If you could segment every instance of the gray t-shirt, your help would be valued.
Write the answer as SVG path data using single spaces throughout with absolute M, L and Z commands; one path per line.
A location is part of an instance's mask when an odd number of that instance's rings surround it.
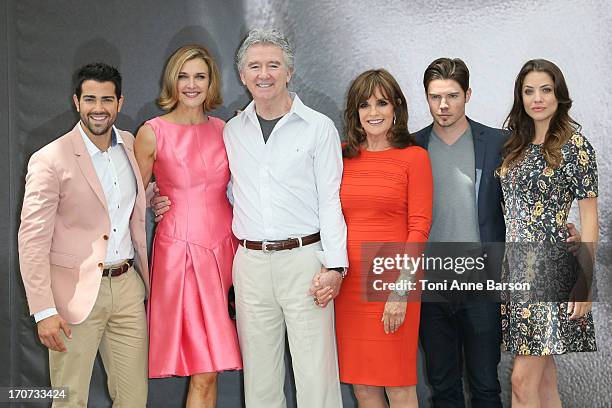
M 433 214 L 431 229 L 429 237 L 430 242 L 480 242 L 477 205 L 477 198 L 475 186 L 476 174 L 473 138 L 470 126 L 453 145 L 448 145 L 437 136 L 432 129 L 428 149 L 432 170 L 434 183 Z
M 257 114 L 258 121 L 259 121 L 263 136 L 264 139 L 264 143 L 267 143 L 267 141 L 273 130 L 276 124 L 283 116 L 271 120 L 267 120 L 258 115 Z

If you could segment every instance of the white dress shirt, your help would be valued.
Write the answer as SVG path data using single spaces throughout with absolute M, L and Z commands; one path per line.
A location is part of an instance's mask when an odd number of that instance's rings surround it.
M 110 228 L 106 255 L 104 265 L 112 265 L 134 257 L 134 250 L 129 227 L 129 223 L 136 199 L 136 181 L 134 173 L 126 153 L 123 147 L 123 140 L 117 130 L 113 125 L 111 145 L 106 151 L 101 151 L 89 138 L 83 130 L 79 121 L 78 127 L 87 150 L 92 160 L 93 166 L 102 186 L 109 214 Z M 34 314 L 36 322 L 56 314 L 56 308 L 49 308 Z
M 234 203 L 233 231 L 237 238 L 256 241 L 269 240 L 281 240 L 309 235 L 320 231 L 323 251 L 318 254 L 322 264 L 327 267 L 348 267 L 346 248 L 346 225 L 343 217 L 339 196 L 339 189 L 343 170 L 340 139 L 333 123 L 328 117 L 304 105 L 296 94 L 289 93 L 293 101 L 290 111 L 278 122 L 265 144 L 255 109 L 255 101 L 251 102 L 243 112 L 229 121 L 224 128 L 224 139 L 230 165 Z

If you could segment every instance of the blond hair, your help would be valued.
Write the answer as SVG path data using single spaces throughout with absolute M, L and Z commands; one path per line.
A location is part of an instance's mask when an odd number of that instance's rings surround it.
M 196 44 L 181 47 L 173 53 L 166 64 L 162 80 L 162 88 L 157 103 L 164 110 L 169 112 L 176 108 L 178 101 L 177 83 L 180 70 L 187 61 L 197 58 L 201 58 L 207 65 L 209 72 L 209 84 L 207 92 L 207 96 L 202 107 L 205 112 L 210 112 L 223 103 L 221 93 L 220 76 L 218 67 L 208 50 L 204 47 Z

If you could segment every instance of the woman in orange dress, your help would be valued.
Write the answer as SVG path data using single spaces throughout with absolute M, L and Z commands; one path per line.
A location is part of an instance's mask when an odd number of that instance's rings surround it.
M 365 71 L 355 79 L 349 88 L 344 116 L 347 129 L 347 141 L 343 150 L 344 168 L 340 197 L 348 231 L 349 270 L 335 303 L 340 380 L 352 384 L 360 407 L 386 407 L 385 391 L 392 406 L 417 406 L 416 388 L 417 376 L 416 369 L 420 305 L 418 301 L 409 300 L 406 292 L 401 290 L 384 292 L 384 300 L 374 293 L 368 271 L 360 269 L 362 243 L 373 242 L 405 243 L 426 242 L 430 230 L 433 186 L 430 162 L 426 151 L 417 146 L 407 127 L 408 114 L 406 100 L 396 80 L 384 69 Z

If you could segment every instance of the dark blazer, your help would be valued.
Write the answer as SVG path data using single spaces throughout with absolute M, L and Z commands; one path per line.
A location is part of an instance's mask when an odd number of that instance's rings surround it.
M 495 174 L 496 169 L 501 165 L 501 154 L 503 146 L 509 134 L 501 129 L 492 128 L 468 119 L 473 134 L 476 169 L 476 193 L 478 209 L 478 218 L 481 242 L 505 242 L 505 223 L 502 208 L 503 197 L 499 179 Z M 433 125 L 433 124 L 415 133 L 415 137 L 418 145 L 427 150 Z

